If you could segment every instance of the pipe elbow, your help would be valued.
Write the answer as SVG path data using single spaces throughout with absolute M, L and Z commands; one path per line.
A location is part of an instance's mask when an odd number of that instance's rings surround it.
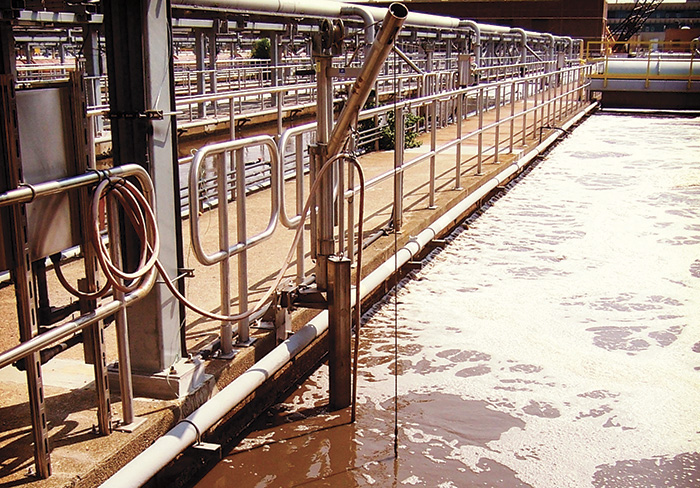
M 341 7 L 340 12 L 341 15 L 350 16 L 357 16 L 361 18 L 364 23 L 365 33 L 365 42 L 370 44 L 374 41 L 375 33 L 374 24 L 375 26 L 375 20 L 374 16 L 368 8 L 358 5 L 349 5 Z

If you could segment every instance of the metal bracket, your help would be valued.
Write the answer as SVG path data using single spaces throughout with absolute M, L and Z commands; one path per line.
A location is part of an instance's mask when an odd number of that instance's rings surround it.
M 361 68 L 355 67 L 335 67 L 327 69 L 327 75 L 333 77 L 347 77 L 356 78 L 361 72 Z
M 108 114 L 108 118 L 113 119 L 136 119 L 159 120 L 163 120 L 165 115 L 173 115 L 176 113 L 165 113 L 161 110 L 147 110 L 140 112 L 118 112 L 110 111 Z

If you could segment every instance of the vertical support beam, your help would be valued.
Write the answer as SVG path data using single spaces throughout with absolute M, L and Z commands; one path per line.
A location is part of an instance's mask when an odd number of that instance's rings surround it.
M 327 287 L 327 265 L 328 257 L 332 255 L 335 250 L 333 218 L 333 170 L 329 170 L 324 174 L 317 197 L 318 213 L 316 221 L 317 227 L 316 237 L 317 241 L 317 257 L 316 282 L 320 290 L 324 291 Z M 328 71 L 331 66 L 332 59 L 331 55 L 316 55 L 318 71 L 317 76 L 317 116 L 318 120 L 317 137 L 317 151 L 315 159 L 316 165 L 315 171 L 316 175 L 327 159 L 327 144 L 330 138 L 333 121 L 332 78 L 328 75 Z
M 16 80 L 16 67 L 15 42 L 11 24 L 6 22 L 0 22 L 0 74 L 12 76 L 13 80 Z
M 271 56 L 271 85 L 274 87 L 278 87 L 280 83 L 280 70 L 281 60 L 280 37 L 279 33 L 275 31 L 270 32 Z M 282 113 L 284 94 L 282 93 L 276 93 L 272 96 L 274 105 L 277 107 L 277 133 L 279 138 L 283 130 L 282 121 Z
M 210 86 L 210 93 L 217 93 L 217 68 L 216 64 L 217 56 L 216 42 L 217 34 L 216 29 L 212 29 L 208 31 L 208 69 L 210 72 L 210 78 L 209 82 Z
M 104 322 L 100 321 L 83 330 L 84 355 L 86 363 L 93 365 L 98 406 L 97 413 L 99 433 L 105 435 L 112 431 L 112 416 L 107 368 L 106 349 L 104 337 Z M 91 132 L 85 127 L 86 119 L 86 95 L 84 91 L 84 80 L 81 74 L 74 71 L 70 73 L 71 87 L 71 122 L 74 142 L 75 160 L 75 174 L 85 173 L 94 163 L 94 140 L 87 135 Z M 84 262 L 85 278 L 79 281 L 82 291 L 92 293 L 98 291 L 97 274 L 98 266 L 96 252 L 91 242 L 89 233 L 92 223 L 89 207 L 89 192 L 87 188 L 81 188 L 77 191 L 79 204 L 77 212 L 80 216 L 81 244 Z M 96 301 L 80 298 L 80 309 L 83 314 L 92 312 L 96 306 Z
M 31 268 L 28 240 L 26 206 L 22 204 L 9 207 L 9 223 L 4 219 L 11 236 L 11 264 L 10 268 L 15 286 L 20 342 L 26 342 L 38 333 L 37 313 L 34 295 L 33 274 Z M 16 188 L 24 179 L 22 173 L 19 150 L 16 106 L 14 94 L 14 76 L 0 72 L 0 140 L 0 191 Z M 44 400 L 44 393 L 39 352 L 30 355 L 25 358 L 28 391 L 32 425 L 32 435 L 36 474 L 41 478 L 48 478 L 51 474 L 50 451 Z
M 329 280 L 328 287 L 329 317 L 329 368 L 330 410 L 336 410 L 348 407 L 351 403 L 351 342 L 350 273 L 351 263 L 349 259 L 331 256 L 328 261 Z
M 101 99 L 101 57 L 99 47 L 99 29 L 91 23 L 84 27 L 86 37 L 84 45 L 84 55 L 86 62 L 86 75 L 88 80 L 86 97 L 88 106 L 95 106 L 100 105 Z M 94 116 L 94 118 L 88 119 L 88 124 L 90 124 L 93 137 L 103 131 L 103 116 Z M 90 156 L 91 166 L 95 165 L 96 158 L 94 144 L 94 140 L 92 140 L 88 149 Z
M 194 46 L 196 79 L 197 88 L 196 95 L 202 95 L 205 93 L 205 76 L 204 72 L 205 68 L 205 40 L 204 31 L 201 29 L 194 29 L 195 37 L 195 42 Z M 198 117 L 201 118 L 205 116 L 205 103 L 198 103 Z
M 180 212 L 174 89 L 172 59 L 170 55 L 171 36 L 170 1 L 144 0 L 125 2 L 118 0 L 104 0 L 103 5 L 109 79 L 110 108 L 113 113 L 137 114 L 149 110 L 163 111 L 165 117 L 161 120 L 127 117 L 112 119 L 113 150 L 115 166 L 134 161 L 147 170 L 154 184 L 154 203 L 161 240 L 160 259 L 170 276 L 177 276 L 183 262 Z M 181 325 L 184 315 L 183 309 L 162 282 L 156 284 L 149 295 L 129 308 L 131 338 L 130 349 L 134 371 L 147 374 L 163 371 L 181 358 L 184 347 Z M 133 257 L 135 253 L 126 248 L 127 267 L 134 266 Z M 138 240 L 125 234 L 123 242 L 132 244 Z M 180 292 L 184 293 L 183 282 L 178 282 Z
M 122 404 L 122 428 L 128 429 L 135 419 L 133 407 L 133 387 L 131 373 L 131 358 L 129 348 L 129 333 L 126 309 L 122 307 L 115 314 L 115 321 L 117 332 L 120 395 Z M 109 198 L 107 208 L 107 212 L 109 224 L 109 238 L 111 245 L 110 251 L 112 260 L 119 266 L 122 260 L 122 254 L 120 232 L 118 227 L 119 211 L 115 198 Z M 123 301 L 125 292 L 115 289 L 114 294 L 115 300 Z

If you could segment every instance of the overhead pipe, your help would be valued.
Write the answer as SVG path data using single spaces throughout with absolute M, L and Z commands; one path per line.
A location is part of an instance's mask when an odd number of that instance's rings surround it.
M 353 6 L 353 4 L 331 0 L 313 2 L 306 0 L 171 0 L 171 5 L 192 8 L 205 8 L 226 11 L 267 14 L 274 13 L 293 15 L 327 17 L 337 17 L 342 15 L 342 9 Z M 405 26 L 418 27 L 453 29 L 459 28 L 463 21 L 459 18 L 414 12 L 410 12 L 405 20 Z M 361 6 L 365 11 L 373 17 L 375 22 L 383 19 L 387 9 L 383 7 Z M 480 31 L 485 32 L 508 32 L 509 27 L 480 24 Z
M 477 67 L 480 67 L 481 49 L 481 26 L 477 22 L 470 20 L 460 20 L 460 27 L 465 27 L 471 29 L 475 35 L 475 42 L 473 46 L 474 47 L 475 57 L 474 61 Z
M 364 21 L 364 32 L 366 49 L 369 50 L 369 46 L 374 42 L 375 34 L 374 30 L 375 22 L 374 18 L 371 12 L 365 7 L 357 5 L 349 5 L 341 7 L 340 15 L 348 15 L 346 16 L 354 15 L 358 16 Z
M 198 439 L 266 381 L 328 329 L 328 311 L 324 310 L 288 339 L 283 342 L 228 385 L 217 394 L 133 459 L 104 483 L 102 488 L 135 488 L 143 485 Z M 421 251 L 429 242 L 449 228 L 473 205 L 541 154 L 563 134 L 557 131 L 518 161 L 514 162 L 447 212 L 415 237 L 360 282 L 361 301 L 391 277 L 397 268 L 404 265 Z M 595 102 L 561 127 L 567 130 L 591 112 L 597 106 Z M 352 293 L 351 306 L 355 306 L 356 298 Z
M 347 101 L 331 133 L 328 143 L 327 158 L 331 158 L 341 150 L 351 125 L 366 101 L 373 86 L 383 66 L 386 59 L 393 47 L 395 39 L 405 20 L 408 15 L 408 10 L 402 3 L 392 3 L 387 10 L 385 17 L 369 52 L 366 57 L 365 62 L 353 85 Z
M 528 39 L 528 35 L 524 29 L 520 28 L 511 28 L 511 32 L 519 34 L 521 37 L 521 63 L 525 64 L 527 61 L 527 50 L 528 46 L 527 43 Z

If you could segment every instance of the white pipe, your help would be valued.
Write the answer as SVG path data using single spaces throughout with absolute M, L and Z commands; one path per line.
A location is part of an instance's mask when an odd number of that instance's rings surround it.
M 195 8 L 199 7 L 232 11 L 240 11 L 262 13 L 279 13 L 305 16 L 336 17 L 342 15 L 342 9 L 354 4 L 332 0 L 326 0 L 313 2 L 308 0 L 171 0 L 171 4 Z M 410 12 L 404 25 L 410 26 L 454 29 L 460 26 L 461 19 L 438 15 Z M 383 7 L 362 6 L 363 9 L 374 17 L 375 22 L 383 19 L 387 9 Z M 481 30 L 485 32 L 508 32 L 511 28 L 484 24 L 479 24 Z
M 144 484 L 198 439 L 198 435 L 208 430 L 318 337 L 328 328 L 328 311 L 323 311 L 292 336 L 283 342 L 203 405 L 137 456 L 104 483 L 102 488 L 137 488 Z M 506 168 L 447 212 L 361 281 L 361 299 L 365 297 L 394 274 L 397 261 L 399 268 L 412 258 L 429 242 L 456 221 L 476 202 L 517 171 L 524 167 L 544 151 L 563 134 L 557 131 L 520 159 Z M 595 108 L 597 103 L 590 105 L 561 128 L 567 130 Z M 352 293 L 352 306 L 356 296 Z

